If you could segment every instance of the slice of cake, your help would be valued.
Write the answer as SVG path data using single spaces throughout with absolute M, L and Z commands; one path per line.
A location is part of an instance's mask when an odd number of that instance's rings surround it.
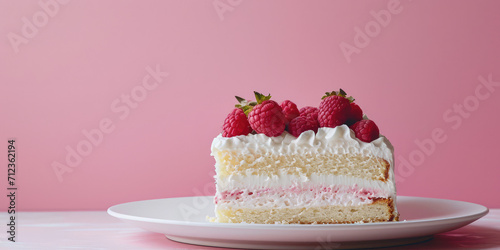
M 387 139 L 380 134 L 374 122 L 363 117 L 361 109 L 342 91 L 327 94 L 318 108 L 308 107 L 298 110 L 295 104 L 285 100 L 281 105 L 256 92 L 256 102 L 250 102 L 238 97 L 239 105 L 229 114 L 224 123 L 223 132 L 213 140 L 211 150 L 216 162 L 215 166 L 216 170 L 215 221 L 225 223 L 299 223 L 303 224 L 322 223 L 356 223 L 394 221 L 398 219 L 394 178 L 393 147 Z

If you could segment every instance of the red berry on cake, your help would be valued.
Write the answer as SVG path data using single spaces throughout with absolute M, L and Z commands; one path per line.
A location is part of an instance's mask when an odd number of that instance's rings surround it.
M 222 136 L 225 137 L 231 137 L 241 135 L 247 135 L 252 132 L 252 129 L 245 114 L 243 110 L 239 108 L 235 108 L 226 118 L 223 125 L 223 131 Z
M 299 110 L 300 116 L 306 117 L 309 116 L 316 120 L 318 119 L 318 115 L 319 109 L 315 107 L 307 106 L 305 107 L 304 107 Z
M 252 129 L 259 133 L 265 134 L 267 136 L 271 137 L 275 137 L 280 135 L 284 132 L 286 119 L 279 104 L 274 101 L 270 100 L 271 96 L 265 96 L 257 92 L 254 92 L 256 97 L 257 103 L 252 109 L 248 115 L 248 120 Z
M 316 133 L 318 129 L 318 122 L 311 117 L 301 116 L 300 116 L 295 118 L 289 123 L 288 128 L 289 133 L 298 138 L 300 134 L 305 131 L 312 130 Z
M 357 138 L 362 141 L 366 142 L 370 142 L 378 138 L 379 138 L 380 134 L 379 133 L 379 129 L 375 123 L 371 120 L 362 120 L 357 122 L 350 127 L 354 132 L 356 137 Z
M 356 103 L 352 102 L 350 104 L 351 108 L 351 112 L 349 117 L 346 123 L 349 126 L 363 119 L 363 112 L 359 106 Z
M 286 123 L 288 124 L 289 122 L 300 114 L 296 104 L 290 101 L 290 100 L 286 100 L 282 102 L 280 106 L 282 109 L 283 114 L 285 115 Z
M 333 128 L 343 124 L 347 121 L 350 116 L 351 111 L 350 100 L 344 96 L 347 94 L 341 89 L 338 93 L 334 91 L 329 93 L 327 92 L 325 96 L 323 96 L 322 101 L 319 106 L 318 119 L 320 127 L 329 127 Z

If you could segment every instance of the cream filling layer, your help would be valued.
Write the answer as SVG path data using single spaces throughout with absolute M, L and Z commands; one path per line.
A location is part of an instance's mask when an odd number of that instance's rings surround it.
M 219 193 L 215 196 L 216 209 L 262 208 L 312 207 L 321 206 L 357 206 L 365 204 L 371 204 L 375 198 L 388 198 L 389 194 L 381 190 L 360 188 L 357 186 L 338 186 L 332 185 L 330 186 L 323 186 L 312 188 L 302 188 L 295 186 L 287 188 L 273 188 L 254 190 L 245 189 Z
M 363 189 L 380 190 L 386 193 L 390 196 L 395 196 L 396 191 L 395 186 L 391 179 L 390 179 L 385 182 L 377 180 L 368 180 L 355 177 L 332 175 L 322 175 L 312 174 L 309 176 L 303 175 L 299 176 L 297 175 L 281 174 L 272 176 L 264 175 L 231 175 L 226 178 L 216 178 L 216 189 L 219 193 L 228 191 L 241 190 L 245 189 L 250 190 L 285 188 L 293 186 L 300 188 L 309 188 L 331 186 L 333 185 L 351 187 L 356 186 Z

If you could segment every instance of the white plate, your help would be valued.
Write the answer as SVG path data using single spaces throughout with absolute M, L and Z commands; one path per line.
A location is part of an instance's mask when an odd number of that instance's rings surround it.
M 213 196 L 198 196 L 194 197 L 171 198 L 131 202 L 113 206 L 108 209 L 108 214 L 149 231 L 165 234 L 170 240 L 199 245 L 239 248 L 293 249 L 349 248 L 390 246 L 407 244 L 429 240 L 433 234 L 442 233 L 462 227 L 480 218 L 488 213 L 488 209 L 483 206 L 467 202 L 439 199 L 401 196 L 397 197 L 397 206 L 401 217 L 399 222 L 368 223 L 362 224 L 337 224 L 315 225 L 285 224 L 241 224 L 213 223 L 207 221 L 207 216 L 214 216 Z

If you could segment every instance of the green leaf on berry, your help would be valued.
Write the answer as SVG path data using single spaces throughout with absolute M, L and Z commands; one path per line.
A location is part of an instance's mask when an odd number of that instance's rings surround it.
M 252 111 L 253 107 L 254 106 L 245 106 L 242 108 L 245 114 L 245 115 L 249 116 L 247 115 Z
M 333 92 L 325 92 L 325 95 L 321 98 L 322 100 L 330 96 L 338 95 L 336 93 L 336 91 L 331 91 Z
M 352 96 L 346 97 L 347 95 L 345 91 L 341 89 L 338 91 L 326 92 L 324 96 L 321 98 L 322 100 L 330 96 L 338 96 L 343 97 L 349 100 L 351 104 L 355 100 Z
M 246 100 L 245 99 L 238 96 L 235 96 L 235 97 L 239 103 L 245 102 Z
M 249 101 L 241 97 L 237 96 L 235 96 L 235 97 L 239 103 L 240 104 L 236 104 L 235 107 L 238 108 L 242 109 L 247 116 L 256 104 L 257 106 L 257 102 L 255 102 Z
M 269 94 L 266 96 L 258 92 L 254 91 L 254 92 L 256 98 L 257 104 L 261 104 L 263 102 L 267 100 L 270 100 L 271 99 L 271 95 Z

